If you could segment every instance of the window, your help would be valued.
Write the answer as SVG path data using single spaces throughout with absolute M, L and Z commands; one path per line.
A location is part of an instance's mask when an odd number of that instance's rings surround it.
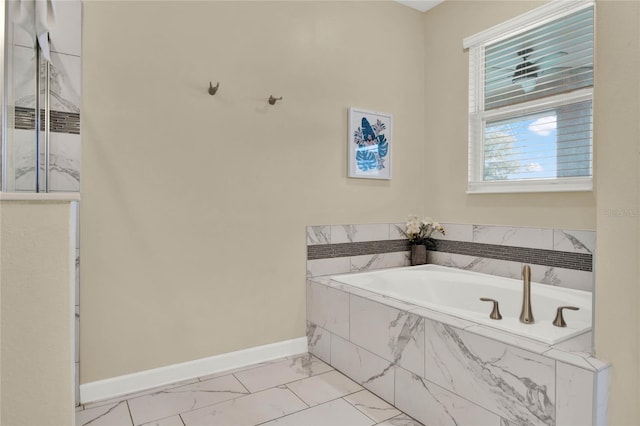
M 593 1 L 566 2 L 554 1 L 540 8 L 464 40 L 464 47 L 470 51 L 469 134 L 469 170 L 468 193 L 572 191 L 592 190 L 593 149 L 592 134 L 594 8 Z

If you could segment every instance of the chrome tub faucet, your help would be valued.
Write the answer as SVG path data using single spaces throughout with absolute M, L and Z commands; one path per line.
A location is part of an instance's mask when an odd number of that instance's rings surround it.
M 520 316 L 520 322 L 527 324 L 534 324 L 534 319 L 531 307 L 531 283 L 530 285 L 531 270 L 529 265 L 524 265 L 522 270 L 523 284 L 523 299 L 522 308 Z

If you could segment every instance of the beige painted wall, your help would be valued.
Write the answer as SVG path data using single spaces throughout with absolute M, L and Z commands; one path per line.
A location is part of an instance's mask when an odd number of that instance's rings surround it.
M 598 3 L 596 27 L 597 32 L 594 116 L 594 137 L 596 145 L 597 210 L 596 306 L 596 355 L 612 362 L 612 390 L 610 402 L 610 424 L 640 425 L 640 316 L 638 312 L 640 305 L 640 285 L 638 260 L 640 256 L 638 218 L 640 214 L 640 163 L 640 2 L 617 2 L 603 1 Z
M 0 424 L 13 426 L 54 425 L 74 425 L 73 371 L 72 328 L 73 319 L 72 302 L 72 266 L 76 262 L 70 246 L 70 203 L 38 203 L 2 201 L 0 205 L 0 284 L 2 296 L 1 305 L 1 402 L 2 410 Z
M 521 1 L 477 1 L 448 1 L 425 13 L 425 124 L 428 170 L 428 182 L 435 182 L 428 189 L 429 199 L 426 208 L 429 214 L 443 221 L 469 223 L 544 227 L 564 227 L 572 229 L 595 229 L 595 197 L 593 193 L 502 194 L 466 194 L 468 161 L 468 51 L 463 50 L 462 43 L 464 38 L 491 27 L 545 3 L 543 2 Z
M 639 399 L 640 363 L 639 339 L 640 335 L 638 262 L 639 250 L 638 218 L 640 210 L 638 195 L 640 172 L 638 158 L 640 135 L 639 77 L 640 2 L 602 1 L 597 4 L 596 35 L 596 58 L 594 103 L 595 193 L 581 193 L 496 195 L 466 195 L 468 83 L 468 53 L 461 47 L 464 38 L 543 4 L 536 2 L 447 1 L 425 14 L 425 129 L 428 158 L 435 158 L 428 170 L 427 182 L 439 182 L 428 189 L 430 197 L 426 210 L 441 220 L 454 222 L 596 229 L 598 237 L 596 263 L 596 356 L 613 362 L 610 413 L 610 425 L 640 425 Z
M 92 2 L 84 2 L 83 43 L 83 142 L 81 379 L 83 383 L 303 336 L 306 328 L 304 299 L 306 224 L 394 222 L 423 209 L 425 169 L 424 154 L 423 14 L 392 2 Z M 351 106 L 391 113 L 394 117 L 393 178 L 390 182 L 346 178 L 347 108 Z M 213 98 L 206 93 L 209 81 L 220 81 L 220 90 Z M 269 95 L 285 97 L 273 107 L 267 103 Z

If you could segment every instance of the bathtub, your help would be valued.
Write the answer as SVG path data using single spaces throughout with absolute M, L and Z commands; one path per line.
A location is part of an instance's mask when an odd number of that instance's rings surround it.
M 329 276 L 332 281 L 365 290 L 398 300 L 528 338 L 551 346 L 591 330 L 592 324 L 592 296 L 589 292 L 555 287 L 531 282 L 531 303 L 535 324 L 525 324 L 518 322 L 522 303 L 523 284 L 521 280 L 506 278 L 436 265 L 422 265 L 422 266 L 398 268 L 368 272 Z M 564 310 L 564 317 L 568 327 L 557 327 L 552 324 L 559 306 L 578 306 L 578 311 Z M 497 321 L 489 318 L 492 306 L 490 302 L 479 301 L 480 297 L 498 300 L 502 319 Z

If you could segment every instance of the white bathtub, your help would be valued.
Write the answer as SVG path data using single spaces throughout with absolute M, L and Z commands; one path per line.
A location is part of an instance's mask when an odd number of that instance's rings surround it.
M 589 292 L 555 287 L 531 282 L 531 303 L 535 324 L 523 324 L 518 321 L 522 305 L 523 284 L 521 280 L 506 278 L 435 265 L 425 265 L 414 267 L 398 268 L 361 273 L 338 275 L 330 277 L 334 281 L 363 289 L 429 309 L 512 333 L 551 345 L 558 343 L 591 330 L 592 324 L 592 296 Z M 568 327 L 557 327 L 552 324 L 558 306 L 578 306 L 578 311 L 564 310 L 564 317 Z M 480 297 L 498 299 L 502 320 L 493 320 L 489 318 L 492 306 L 490 302 L 479 301 Z

